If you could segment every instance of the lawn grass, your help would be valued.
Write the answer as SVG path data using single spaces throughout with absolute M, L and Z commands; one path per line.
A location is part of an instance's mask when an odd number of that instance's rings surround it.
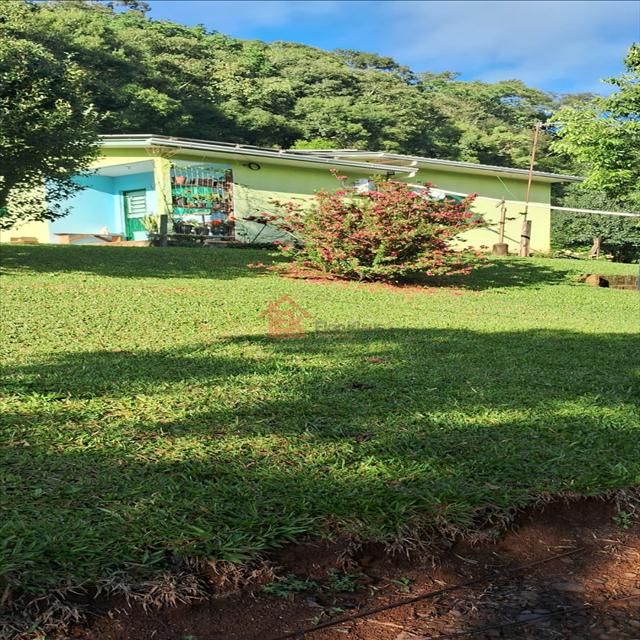
M 640 296 L 634 292 L 592 288 L 577 282 L 578 274 L 595 270 L 592 263 L 572 260 L 506 259 L 446 287 L 419 292 L 347 283 L 322 283 L 284 278 L 247 268 L 247 262 L 272 260 L 265 251 L 15 246 L 2 248 L 3 380 L 1 450 L 0 576 L 15 589 L 38 594 L 64 584 L 91 584 L 118 570 L 140 577 L 172 565 L 177 556 L 208 556 L 237 562 L 305 535 L 346 535 L 394 544 L 480 526 L 545 494 L 569 491 L 594 495 L 640 482 Z M 262 310 L 285 294 L 314 315 L 305 338 L 270 338 Z M 597 263 L 598 273 L 633 274 L 638 266 Z

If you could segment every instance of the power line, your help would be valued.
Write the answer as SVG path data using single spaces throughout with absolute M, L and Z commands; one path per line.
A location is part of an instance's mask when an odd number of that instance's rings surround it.
M 550 209 L 554 210 L 571 212 L 578 213 L 593 214 L 614 216 L 631 217 L 636 217 L 640 218 L 640 213 L 626 212 L 615 212 L 599 210 L 581 209 L 566 207 L 550 206 Z
M 640 218 L 640 213 L 636 212 L 623 212 L 585 209 L 555 206 L 544 203 L 534 203 L 534 206 L 547 207 L 554 210 L 578 213 L 628 217 L 636 217 Z M 436 187 L 436 190 L 449 195 L 453 195 L 468 198 L 469 194 L 462 193 Z M 478 199 L 488 200 L 493 202 L 500 203 L 503 199 L 486 196 L 478 195 Z M 526 205 L 526 201 L 508 200 L 503 201 L 508 204 L 521 205 Z M 409 186 L 425 189 L 424 185 L 410 184 Z

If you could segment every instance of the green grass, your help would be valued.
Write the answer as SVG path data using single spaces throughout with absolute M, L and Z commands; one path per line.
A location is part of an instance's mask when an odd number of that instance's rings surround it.
M 170 566 L 177 556 L 209 556 L 240 562 L 259 552 L 307 534 L 326 536 L 341 534 L 389 543 L 477 526 L 548 493 L 571 491 L 592 495 L 639 484 L 640 476 L 640 296 L 633 292 L 592 288 L 577 282 L 579 273 L 594 270 L 589 262 L 543 259 L 499 261 L 450 287 L 417 293 L 354 284 L 307 282 L 247 269 L 247 262 L 269 259 L 263 251 L 14 246 L 2 248 L 3 361 L 0 529 L 0 573 L 9 584 L 34 594 L 62 584 L 90 584 L 117 570 L 140 576 Z M 286 293 L 317 320 L 304 339 L 269 338 L 261 310 Z M 599 273 L 633 273 L 637 266 L 597 263 Z

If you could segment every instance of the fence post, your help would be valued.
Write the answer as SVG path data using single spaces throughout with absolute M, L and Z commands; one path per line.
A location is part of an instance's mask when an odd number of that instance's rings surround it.
M 504 196 L 497 206 L 500 206 L 499 229 L 499 238 L 498 243 L 494 244 L 492 248 L 492 254 L 498 256 L 508 256 L 508 245 L 504 242 L 506 218 L 506 204 L 504 198 Z
M 519 253 L 519 257 L 529 257 L 530 253 L 530 249 L 531 227 L 532 225 L 531 220 L 524 220 L 522 226 Z
M 167 233 L 168 234 L 168 214 L 161 214 L 160 217 L 159 231 L 160 239 L 160 246 L 166 247 L 168 243 Z
M 596 259 L 599 258 L 601 247 L 601 237 L 594 237 L 592 246 L 587 257 Z

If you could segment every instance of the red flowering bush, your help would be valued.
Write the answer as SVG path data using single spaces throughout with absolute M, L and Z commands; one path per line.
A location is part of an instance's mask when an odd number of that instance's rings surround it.
M 450 199 L 436 200 L 426 197 L 427 193 L 417 194 L 405 183 L 388 181 L 377 184 L 377 190 L 360 194 L 344 190 L 333 193 L 317 192 L 312 207 L 304 209 L 296 203 L 276 203 L 283 215 L 277 224 L 297 240 L 296 245 L 288 247 L 288 252 L 303 266 L 351 279 L 396 281 L 420 274 L 435 276 L 468 273 L 478 260 L 479 254 L 463 254 L 454 250 L 451 245 L 456 236 L 482 223 L 470 210 L 474 195 L 459 202 Z

